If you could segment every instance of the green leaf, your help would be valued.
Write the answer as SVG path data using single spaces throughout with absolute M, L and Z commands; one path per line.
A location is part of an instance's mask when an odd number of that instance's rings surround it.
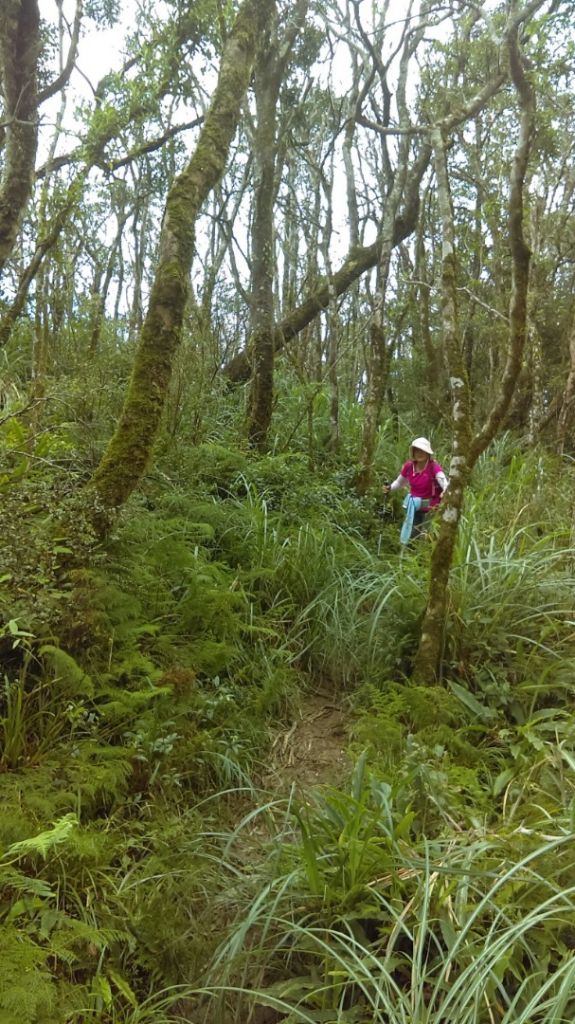
M 106 977 L 102 975 L 96 975 L 92 980 L 92 988 L 95 995 L 100 997 L 106 1009 L 111 1009 L 113 1002 L 112 990 L 110 984 L 110 983 Z
M 491 722 L 497 717 L 497 713 L 494 709 L 482 705 L 469 691 L 459 684 L 453 681 L 449 681 L 449 687 L 456 697 L 477 717 L 484 722 Z
M 117 989 L 135 1010 L 138 1005 L 137 997 L 128 983 L 125 978 L 121 975 L 112 967 L 107 967 L 107 974 Z
M 11 619 L 13 620 L 9 620 L 5 627 L 12 636 L 19 637 L 32 637 L 35 635 L 32 633 L 27 631 L 21 630 L 16 619 Z
M 494 796 L 499 796 L 516 774 L 516 768 L 507 768 L 498 775 L 493 783 L 492 792 Z

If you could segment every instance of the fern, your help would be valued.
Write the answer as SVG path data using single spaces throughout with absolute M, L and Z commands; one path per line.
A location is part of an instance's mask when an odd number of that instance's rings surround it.
M 59 692 L 68 697 L 87 695 L 91 696 L 95 690 L 91 679 L 77 663 L 72 656 L 60 648 L 50 644 L 45 644 L 39 648 L 39 653 L 45 663 L 54 673 L 53 681 Z
M 30 878 L 17 869 L 12 865 L 0 864 L 0 886 L 2 890 L 18 898 L 31 896 L 43 900 L 47 900 L 53 896 L 53 891 L 51 885 L 43 879 L 37 878 Z
M 0 946 L 2 953 L 0 960 L 0 1021 L 4 1024 L 51 1024 L 58 1019 L 55 1015 L 57 1005 L 56 1000 L 56 990 L 47 966 L 50 951 L 42 948 L 24 932 L 8 927 L 0 927 Z
M 71 833 L 78 825 L 78 818 L 71 812 L 54 824 L 52 828 L 28 839 L 12 844 L 4 854 L 4 859 L 9 860 L 13 859 L 17 860 L 22 857 L 33 854 L 38 854 L 44 859 L 54 847 L 65 842 L 69 837 Z

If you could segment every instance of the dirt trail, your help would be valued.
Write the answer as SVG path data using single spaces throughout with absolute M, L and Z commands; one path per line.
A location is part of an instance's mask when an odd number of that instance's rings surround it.
M 308 788 L 316 785 L 330 783 L 337 785 L 349 765 L 346 749 L 348 741 L 346 713 L 333 702 L 333 695 L 327 692 L 317 691 L 305 697 L 298 716 L 287 731 L 278 732 L 273 742 L 270 757 L 270 769 L 262 780 L 267 789 L 286 790 L 294 784 L 299 788 Z
M 287 795 L 294 785 L 300 793 L 322 784 L 338 785 L 352 766 L 346 751 L 348 743 L 348 713 L 335 703 L 332 692 L 318 690 L 304 696 L 298 713 L 290 727 L 277 731 L 272 742 L 267 769 L 258 780 L 263 789 L 280 797 Z M 268 825 L 257 816 L 242 829 L 234 848 L 236 860 L 239 865 L 245 860 L 246 871 L 250 871 L 261 850 L 262 837 L 269 840 Z M 264 1006 L 255 1006 L 249 1016 L 249 1024 L 278 1024 L 286 1018 L 284 1014 Z M 182 1020 L 196 1021 L 197 1002 L 184 999 L 177 1006 Z M 241 800 L 241 819 L 250 809 L 248 800 Z

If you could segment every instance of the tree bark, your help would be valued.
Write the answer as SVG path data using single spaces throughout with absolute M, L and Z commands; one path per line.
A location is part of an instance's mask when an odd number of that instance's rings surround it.
M 260 54 L 254 77 L 254 88 L 256 104 L 256 122 L 253 141 L 255 168 L 255 198 L 252 230 L 251 327 L 249 346 L 252 354 L 252 388 L 250 398 L 247 431 L 249 444 L 263 452 L 266 447 L 268 432 L 271 422 L 273 403 L 274 352 L 273 334 L 274 308 L 273 288 L 274 278 L 274 232 L 273 211 L 276 192 L 277 106 L 284 66 L 279 57 L 276 25 L 277 9 L 274 1 L 273 27 Z
M 340 322 L 336 292 L 331 284 L 332 272 L 330 254 L 333 226 L 333 153 L 329 181 L 323 186 L 326 203 L 326 215 L 321 247 L 326 274 L 329 282 L 329 300 L 326 319 L 326 358 L 327 368 L 326 372 L 329 389 L 329 434 L 326 446 L 331 453 L 338 453 L 340 444 L 339 411 L 340 406 L 338 365 L 340 334 Z M 351 230 L 351 238 L 355 237 L 353 224 Z M 348 179 L 348 190 L 352 187 Z
M 425 355 L 425 363 L 426 371 L 425 375 L 426 387 L 425 392 L 427 405 L 440 400 L 439 389 L 440 376 L 439 369 L 439 355 L 435 350 L 431 325 L 430 297 L 431 285 L 428 279 L 427 254 L 425 249 L 424 232 L 425 224 L 422 217 L 415 246 L 415 268 L 417 309 L 414 313 L 416 336 Z
M 419 684 L 434 681 L 442 646 L 447 603 L 449 575 L 463 503 L 463 495 L 471 470 L 469 458 L 471 437 L 471 397 L 459 329 L 457 303 L 457 271 L 454 221 L 447 165 L 446 142 L 442 126 L 437 126 L 431 133 L 433 145 L 437 196 L 442 228 L 442 270 L 441 293 L 443 336 L 449 367 L 454 428 L 453 449 L 449 476 L 450 484 L 442 505 L 439 535 L 432 551 L 429 594 L 413 674 Z
M 195 246 L 195 223 L 205 199 L 223 174 L 230 146 L 238 124 L 245 95 L 252 74 L 258 42 L 273 11 L 273 0 L 244 0 L 227 41 L 221 63 L 217 86 L 194 153 L 168 194 L 161 231 L 158 263 L 147 313 L 141 333 L 133 371 L 124 406 L 117 428 L 92 479 L 92 484 L 105 508 L 121 506 L 138 485 L 150 459 L 165 403 L 175 353 L 179 344 L 189 285 L 189 278 Z
M 4 165 L 0 189 L 0 273 L 6 264 L 15 244 L 20 223 L 32 191 L 38 136 L 38 117 L 37 64 L 40 48 L 39 10 L 37 0 L 4 0 L 0 6 L 0 66 L 4 99 L 3 117 L 5 130 Z
M 377 271 L 376 292 L 368 339 L 367 384 L 364 405 L 364 419 L 356 485 L 359 495 L 365 494 L 371 482 L 378 427 L 385 394 L 391 353 L 387 341 L 387 292 L 394 247 L 395 224 L 401 207 L 404 203 L 404 194 L 408 179 L 411 138 L 409 132 L 411 126 L 406 97 L 409 64 L 423 36 L 423 28 L 419 27 L 409 33 L 403 46 L 396 91 L 396 100 L 399 117 L 399 125 L 402 130 L 397 143 L 397 165 L 389 175 L 390 183 L 385 197 L 381 236 L 381 247 Z M 379 69 L 384 92 L 388 92 L 385 78 L 385 68 Z
M 274 367 L 274 296 L 273 292 L 275 271 L 274 238 L 274 206 L 278 185 L 278 136 L 277 113 L 280 90 L 297 37 L 307 10 L 307 0 L 298 0 L 293 21 L 281 37 L 277 30 L 277 10 L 274 3 L 274 20 L 265 50 L 262 46 L 255 72 L 254 87 L 256 102 L 256 126 L 254 134 L 254 156 L 256 171 L 255 207 L 252 234 L 251 331 L 249 346 L 252 356 L 253 371 L 247 432 L 250 445 L 262 451 L 266 450 L 273 409 Z

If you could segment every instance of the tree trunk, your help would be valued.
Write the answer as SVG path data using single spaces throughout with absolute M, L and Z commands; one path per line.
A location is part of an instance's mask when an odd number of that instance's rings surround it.
M 281 308 L 282 312 L 293 307 L 297 290 L 297 271 L 299 255 L 300 229 L 299 229 L 297 204 L 295 200 L 296 183 L 295 168 L 295 160 L 288 154 L 286 162 L 287 175 L 285 185 L 286 193 L 284 203 L 283 234 L 283 269 L 281 289 Z M 277 351 L 277 345 L 274 338 L 274 351 Z
M 0 66 L 4 99 L 3 120 L 5 124 L 4 168 L 0 188 L 0 273 L 13 250 L 21 220 L 32 191 L 38 136 L 38 119 L 37 64 L 40 48 L 39 10 L 37 0 L 2 0 L 0 7 Z
M 430 298 L 431 286 L 428 279 L 427 256 L 425 249 L 424 232 L 424 223 L 420 223 L 415 250 L 415 266 L 417 310 L 414 317 L 418 339 L 425 354 L 425 393 L 427 406 L 440 400 L 439 389 L 439 358 L 434 346 L 431 325 Z
M 442 128 L 438 126 L 432 132 L 438 203 L 442 228 L 442 286 L 441 295 L 443 334 L 449 367 L 454 427 L 453 450 L 449 474 L 450 484 L 442 505 L 439 535 L 432 552 L 429 595 L 414 667 L 414 678 L 421 683 L 433 682 L 442 647 L 447 603 L 449 575 L 463 503 L 464 492 L 470 472 L 471 410 L 470 391 L 459 330 L 457 304 L 457 278 L 454 222 L 447 165 L 446 144 Z
M 484 237 L 483 230 L 483 204 L 481 183 L 481 156 L 483 145 L 483 140 L 481 134 L 481 124 L 478 118 L 474 127 L 475 138 L 472 153 L 472 166 L 476 167 L 477 180 L 474 187 L 475 197 L 473 213 L 473 248 L 471 274 L 474 290 L 479 287 L 481 269 L 483 262 Z M 465 365 L 470 387 L 472 386 L 474 368 L 475 328 L 477 305 L 471 295 L 463 337 Z
M 252 356 L 252 386 L 247 430 L 249 443 L 261 451 L 265 451 L 272 417 L 274 377 L 274 295 L 273 291 L 275 266 L 274 241 L 274 206 L 278 185 L 278 141 L 277 112 L 280 90 L 298 33 L 307 9 L 307 0 L 299 0 L 295 7 L 295 16 L 282 36 L 277 36 L 277 10 L 274 3 L 274 23 L 270 31 L 265 49 L 262 47 L 255 73 L 256 125 L 253 142 L 256 171 L 255 207 L 252 234 L 251 333 L 249 345 Z
M 449 470 L 450 483 L 441 507 L 439 535 L 432 553 L 428 599 L 413 670 L 414 679 L 420 683 L 433 683 L 437 679 L 444 640 L 447 609 L 449 575 L 466 486 L 475 463 L 497 432 L 509 407 L 520 370 L 525 344 L 530 253 L 523 234 L 523 191 L 534 125 L 535 94 L 526 76 L 518 41 L 519 19 L 512 17 L 506 33 L 511 77 L 517 93 L 521 112 L 519 135 L 512 165 L 509 202 L 509 238 L 512 257 L 512 278 L 509 321 L 510 327 L 508 353 L 498 395 L 483 427 L 472 438 L 470 395 L 457 321 L 455 263 L 455 234 L 451 207 L 444 132 L 439 126 L 432 131 L 438 192 L 443 232 L 442 289 L 443 325 L 449 364 L 454 426 L 453 454 Z
M 575 398 L 575 315 L 574 313 L 569 340 L 569 354 L 570 364 L 562 402 L 557 425 L 557 433 L 556 437 L 558 450 L 561 455 L 564 454 L 568 438 L 568 428 L 573 419 Z
M 0 348 L 5 346 L 18 319 L 25 307 L 31 283 L 35 278 L 46 256 L 55 246 L 82 191 L 89 169 L 83 168 L 77 175 L 68 188 L 64 202 L 53 218 L 50 224 L 46 226 L 46 231 L 36 243 L 35 251 L 28 265 L 20 276 L 15 297 L 0 321 Z
M 339 418 L 339 383 L 338 366 L 340 327 L 340 320 L 335 289 L 330 282 L 329 300 L 326 321 L 327 345 L 326 351 L 327 373 L 327 379 L 329 387 L 329 435 L 327 441 L 327 449 L 335 454 L 339 451 L 340 441 Z M 328 281 L 332 280 L 332 272 L 330 254 L 333 226 L 333 160 L 328 186 L 324 189 L 326 201 L 326 215 L 322 243 L 323 258 Z
M 124 406 L 117 428 L 91 481 L 102 503 L 107 509 L 122 505 L 140 482 L 150 458 L 159 427 L 168 389 L 175 352 L 179 344 L 189 285 L 189 278 L 195 246 L 195 223 L 205 199 L 223 174 L 231 142 L 235 133 L 254 64 L 257 44 L 273 11 L 273 0 L 244 0 L 225 46 L 216 89 L 202 128 L 196 149 L 187 166 L 176 180 L 168 195 L 161 231 L 158 263 L 147 313 L 141 333 L 133 371 Z
M 255 165 L 255 198 L 252 234 L 251 317 L 250 347 L 252 355 L 252 382 L 247 429 L 249 444 L 265 452 L 273 405 L 274 349 L 273 333 L 274 319 L 274 227 L 273 214 L 276 191 L 276 136 L 277 106 L 283 70 L 278 60 L 278 42 L 274 24 L 274 38 L 267 37 L 267 45 L 261 50 L 254 80 L 256 104 L 256 123 L 253 141 Z M 277 18 L 277 9 L 274 1 L 274 22 Z
M 101 285 L 94 289 L 93 304 L 89 334 L 89 339 L 88 351 L 91 356 L 95 355 L 97 351 L 105 315 L 107 298 L 109 293 L 121 245 L 121 239 L 128 217 L 128 213 L 124 211 L 118 215 L 117 229 L 114 239 L 109 249 L 106 270 Z M 101 268 L 98 272 L 100 282 L 102 274 Z

